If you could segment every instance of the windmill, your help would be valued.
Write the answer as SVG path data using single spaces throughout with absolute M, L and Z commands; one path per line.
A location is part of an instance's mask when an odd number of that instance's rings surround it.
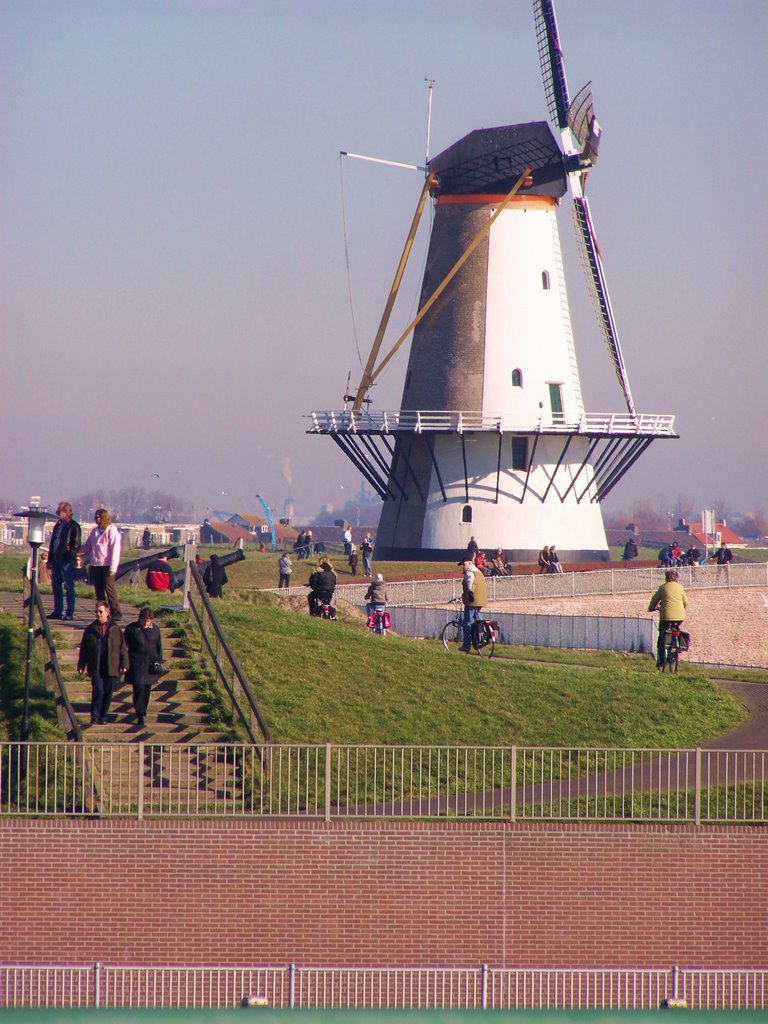
M 313 412 L 310 433 L 330 435 L 384 501 L 375 546 L 379 559 L 458 558 L 472 535 L 483 548 L 503 547 L 513 560 L 531 561 L 544 543 L 556 543 L 563 561 L 607 560 L 608 551 L 600 503 L 655 438 L 675 438 L 673 415 L 636 413 L 584 188 L 588 170 L 596 163 L 600 138 L 589 85 L 570 100 L 552 0 L 534 0 L 536 33 L 549 109 L 559 141 L 545 121 L 474 130 L 428 162 L 425 182 L 373 346 L 351 406 L 339 411 Z M 617 413 L 589 414 L 584 407 L 569 310 L 557 222 L 557 208 L 570 190 L 582 257 L 599 322 L 627 409 Z M 421 214 L 431 195 L 434 215 L 418 314 L 382 359 L 383 340 Z M 367 397 L 377 378 L 412 332 L 413 336 L 400 410 L 378 412 Z

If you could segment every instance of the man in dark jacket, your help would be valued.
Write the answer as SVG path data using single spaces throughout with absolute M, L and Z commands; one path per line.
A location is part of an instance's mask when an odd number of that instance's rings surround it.
M 152 684 L 158 679 L 162 671 L 162 641 L 160 631 L 154 620 L 153 611 L 148 607 L 143 607 L 139 613 L 138 620 L 129 624 L 125 630 L 125 639 L 128 655 L 129 665 L 126 679 L 133 687 L 133 706 L 136 713 L 138 725 L 143 728 Z
M 96 606 L 96 619 L 84 630 L 80 645 L 77 669 L 80 676 L 86 672 L 90 676 L 92 685 L 91 716 L 91 724 L 105 724 L 114 689 L 119 683 L 119 677 L 126 671 L 128 662 L 124 634 L 118 623 L 112 621 L 109 603 L 99 601 Z
M 210 597 L 221 598 L 223 591 L 223 587 L 228 581 L 225 569 L 220 563 L 218 555 L 213 554 L 207 567 L 203 575 L 203 582 Z
M 76 557 L 81 543 L 81 529 L 79 523 L 73 519 L 73 511 L 71 503 L 62 501 L 58 504 L 57 512 L 59 519 L 54 528 L 50 539 L 47 566 L 50 572 L 54 599 L 54 608 L 49 618 L 73 620 L 75 611 L 75 596 L 74 573 Z M 66 592 L 66 615 L 64 602 Z
M 306 586 L 310 586 L 310 592 L 308 596 L 309 614 L 315 616 L 320 616 L 320 607 L 324 601 L 331 602 L 336 585 L 336 577 L 327 559 L 320 560 L 318 569 L 312 573 Z

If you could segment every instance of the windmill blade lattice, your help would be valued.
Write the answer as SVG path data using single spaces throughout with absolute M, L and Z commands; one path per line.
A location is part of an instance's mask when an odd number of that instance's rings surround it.
M 567 125 L 569 99 L 563 55 L 560 46 L 553 0 L 534 0 L 536 37 L 542 74 L 550 117 L 557 127 L 564 129 Z
M 593 228 L 587 198 L 582 196 L 574 199 L 574 218 L 582 261 L 593 301 L 595 311 L 601 326 L 616 374 L 623 391 L 629 413 L 635 415 L 635 409 L 608 293 L 599 251 Z

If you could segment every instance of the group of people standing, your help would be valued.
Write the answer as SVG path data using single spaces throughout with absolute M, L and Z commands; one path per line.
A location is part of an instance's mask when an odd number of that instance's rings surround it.
M 94 514 L 95 526 L 81 549 L 81 527 L 73 517 L 72 505 L 62 500 L 57 507 L 58 520 L 53 529 L 49 544 L 47 564 L 51 577 L 54 600 L 54 608 L 49 618 L 74 620 L 76 599 L 75 590 L 76 565 L 79 560 L 86 559 L 89 565 L 88 578 L 94 588 L 97 601 L 104 602 L 109 606 L 111 619 L 119 620 L 122 614 L 115 584 L 115 579 L 121 556 L 121 536 L 117 527 L 112 523 L 109 511 L 100 507 Z

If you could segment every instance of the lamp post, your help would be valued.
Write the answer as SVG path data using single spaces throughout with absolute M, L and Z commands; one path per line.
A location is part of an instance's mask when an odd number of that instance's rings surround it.
M 31 497 L 29 506 L 14 514 L 14 516 L 27 519 L 27 540 L 32 550 L 29 575 L 30 579 L 30 590 L 27 625 L 26 652 L 23 711 L 20 738 L 24 743 L 29 739 L 29 706 L 32 652 L 34 636 L 34 613 L 36 602 L 39 547 L 44 543 L 46 522 L 58 519 L 56 515 L 41 507 L 39 497 Z

